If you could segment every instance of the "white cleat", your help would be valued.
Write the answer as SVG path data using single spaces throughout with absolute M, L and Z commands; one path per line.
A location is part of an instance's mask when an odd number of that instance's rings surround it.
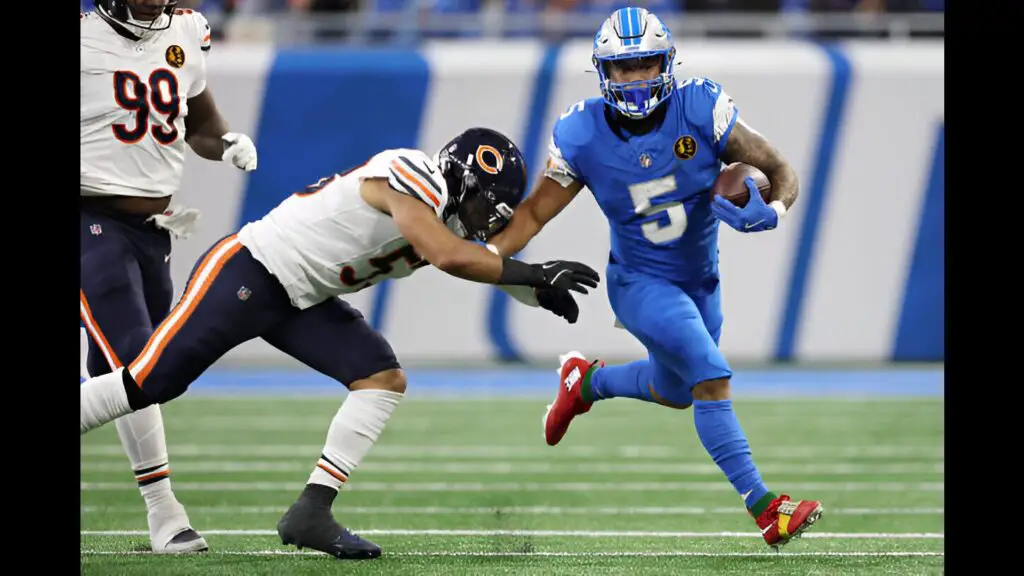
M 190 526 L 189 520 L 183 506 L 176 501 L 161 505 L 149 512 L 147 518 L 149 524 L 152 552 L 159 554 L 183 554 L 205 552 L 210 548 L 204 538 Z

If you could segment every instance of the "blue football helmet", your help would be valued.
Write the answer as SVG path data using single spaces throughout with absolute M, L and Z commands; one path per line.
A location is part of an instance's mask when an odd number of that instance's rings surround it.
M 602 25 L 594 37 L 593 56 L 592 61 L 599 75 L 601 93 L 607 103 L 628 118 L 639 119 L 646 117 L 667 100 L 675 85 L 673 72 L 676 52 L 671 33 L 656 15 L 644 8 L 629 7 L 616 10 Z M 611 82 L 610 71 L 613 66 L 621 70 L 647 68 L 655 64 L 660 65 L 660 73 L 654 79 L 629 82 Z

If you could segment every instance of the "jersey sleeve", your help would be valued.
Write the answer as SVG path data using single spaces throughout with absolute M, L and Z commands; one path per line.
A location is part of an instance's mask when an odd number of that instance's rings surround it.
M 570 108 L 555 124 L 548 147 L 548 157 L 543 175 L 559 183 L 562 187 L 569 187 L 574 181 L 583 182 L 581 176 L 573 160 L 574 147 L 565 143 L 565 133 L 571 129 L 570 122 L 573 113 L 583 113 L 575 109 L 580 106 L 577 104 Z
M 731 131 L 739 116 L 739 111 L 734 101 L 724 90 L 721 85 L 707 78 L 696 77 L 685 80 L 679 87 L 684 99 L 687 120 L 698 129 L 703 137 L 714 145 L 717 155 L 721 156 L 724 152 Z
M 198 62 L 200 69 L 195 82 L 194 81 L 188 92 L 187 96 L 191 98 L 198 95 L 204 91 L 206 87 L 206 57 L 211 47 L 212 35 L 212 31 L 208 21 L 200 12 L 194 10 L 187 9 L 180 10 L 180 14 L 176 14 L 176 17 L 182 17 L 190 19 L 190 25 L 189 32 L 194 32 L 203 56 Z
M 387 179 L 390 187 L 399 192 L 418 199 L 433 209 L 436 214 L 440 219 L 449 199 L 448 192 L 444 179 L 440 170 L 431 158 L 421 151 L 415 150 L 401 150 L 387 156 Z

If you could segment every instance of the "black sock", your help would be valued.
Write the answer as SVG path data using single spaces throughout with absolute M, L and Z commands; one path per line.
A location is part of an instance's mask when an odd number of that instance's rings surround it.
M 300 500 L 306 500 L 319 507 L 323 507 L 330 508 L 338 493 L 336 489 L 326 486 L 318 484 L 307 484 L 300 496 Z
M 126 366 L 122 373 L 122 379 L 129 406 L 132 410 L 137 411 L 152 405 L 152 401 L 147 396 L 136 382 Z

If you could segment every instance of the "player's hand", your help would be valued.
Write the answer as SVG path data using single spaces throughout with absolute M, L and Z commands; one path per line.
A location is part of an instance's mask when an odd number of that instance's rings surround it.
M 585 287 L 597 288 L 600 278 L 599 273 L 582 263 L 558 260 L 544 263 L 531 265 L 543 275 L 543 285 L 534 287 L 541 288 L 551 287 L 566 290 L 571 290 L 585 294 L 589 293 Z
M 720 220 L 736 230 L 745 233 L 762 231 L 774 229 L 778 223 L 779 214 L 774 208 L 765 203 L 753 179 L 748 177 L 744 182 L 750 194 L 750 199 L 744 207 L 740 208 L 731 202 L 720 196 L 714 195 L 711 204 L 711 212 Z
M 255 170 L 257 166 L 257 151 L 254 143 L 250 137 L 244 134 L 229 132 L 221 136 L 224 143 L 224 152 L 222 156 L 222 161 L 229 161 L 238 168 L 247 171 Z
M 536 288 L 535 292 L 538 304 L 543 308 L 550 311 L 556 315 L 565 318 L 571 325 L 577 321 L 579 313 L 579 308 L 571 293 L 567 290 L 558 288 Z

